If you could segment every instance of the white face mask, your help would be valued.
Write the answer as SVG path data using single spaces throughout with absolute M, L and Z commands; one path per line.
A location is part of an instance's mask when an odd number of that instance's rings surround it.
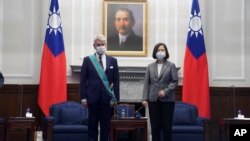
M 158 51 L 156 54 L 156 58 L 159 60 L 163 60 L 164 59 L 166 55 L 164 51 Z
M 105 50 L 105 46 L 97 46 L 96 48 L 96 52 L 100 55 L 103 55 L 104 54 L 106 49 Z

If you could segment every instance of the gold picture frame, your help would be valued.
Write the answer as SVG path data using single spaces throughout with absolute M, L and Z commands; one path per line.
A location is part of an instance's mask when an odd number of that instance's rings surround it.
M 109 55 L 120 56 L 147 56 L 147 0 L 104 0 L 103 7 L 103 32 L 107 39 L 107 49 L 106 53 Z M 125 40 L 124 42 L 121 40 Z M 120 33 L 120 35 L 117 34 Z

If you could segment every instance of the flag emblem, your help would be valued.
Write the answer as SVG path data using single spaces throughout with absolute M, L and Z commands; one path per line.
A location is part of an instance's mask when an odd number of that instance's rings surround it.
M 49 16 L 48 20 L 47 29 L 49 28 L 50 31 L 49 32 L 50 35 L 52 32 L 53 30 L 55 35 L 56 35 L 58 30 L 61 34 L 62 32 L 62 30 L 61 21 L 59 8 L 56 12 L 55 6 L 53 9 L 54 10 L 49 12 Z
M 201 15 L 199 11 L 198 15 L 196 11 L 193 11 L 195 12 L 191 15 L 190 19 L 189 28 L 188 30 L 191 32 L 190 36 L 193 36 L 194 33 L 197 39 L 198 36 L 198 33 L 202 34 L 200 35 L 204 34 L 202 32 Z

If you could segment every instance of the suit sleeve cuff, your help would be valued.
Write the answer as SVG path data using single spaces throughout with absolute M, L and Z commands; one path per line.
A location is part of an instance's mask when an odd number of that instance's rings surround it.
M 87 99 L 82 99 L 81 101 L 82 103 L 87 102 Z

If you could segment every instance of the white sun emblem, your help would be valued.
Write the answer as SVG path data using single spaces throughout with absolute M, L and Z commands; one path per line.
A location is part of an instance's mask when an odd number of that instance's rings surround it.
M 55 9 L 55 6 L 53 9 L 53 13 L 51 10 L 49 13 L 49 17 L 47 26 L 47 30 L 48 28 L 50 29 L 49 33 L 50 35 L 53 30 L 56 36 L 57 32 L 58 30 L 61 34 L 62 32 L 61 28 L 62 29 L 60 14 L 59 10 L 59 8 L 57 12 Z
M 191 35 L 190 35 L 191 37 L 194 33 L 196 35 L 196 39 L 198 37 L 198 33 L 202 34 L 201 35 L 203 34 L 202 31 L 201 15 L 199 11 L 198 15 L 195 10 L 193 16 L 192 14 L 190 20 L 189 27 L 188 31 L 191 31 Z

